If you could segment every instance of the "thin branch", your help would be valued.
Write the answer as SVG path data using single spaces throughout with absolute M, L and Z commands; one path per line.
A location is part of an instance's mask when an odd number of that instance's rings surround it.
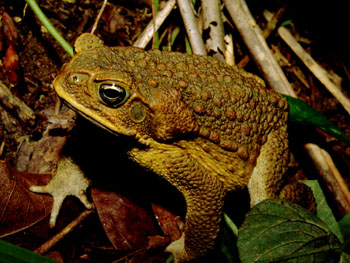
M 303 146 L 310 154 L 316 167 L 326 184 L 328 188 L 332 193 L 334 197 L 337 202 L 343 216 L 344 215 L 350 213 L 350 193 L 348 188 L 344 180 L 337 169 L 331 157 L 327 152 L 314 144 L 308 143 Z
M 35 252 L 39 254 L 43 254 L 45 253 L 60 241 L 68 234 L 74 230 L 78 225 L 92 213 L 96 210 L 93 206 L 93 209 L 89 210 L 86 210 L 83 212 L 74 220 L 58 233 L 42 245 L 35 250 Z
M 17 97 L 13 95 L 11 91 L 0 81 L 0 102 L 1 100 L 3 106 L 10 110 L 15 112 L 18 118 L 24 122 L 30 122 L 34 120 L 35 120 L 35 114 L 32 109 L 27 106 L 24 102 Z
M 106 0 L 104 0 L 97 17 L 95 20 L 95 21 L 90 33 L 92 33 L 92 35 L 95 31 L 97 27 L 103 13 L 105 8 L 108 1 Z
M 284 4 L 277 12 L 273 14 L 272 18 L 267 21 L 268 22 L 262 34 L 266 40 L 275 29 L 279 23 L 280 20 L 284 14 L 286 10 L 286 6 Z
M 224 38 L 225 44 L 225 55 L 224 53 L 225 61 L 226 63 L 232 66 L 235 64 L 234 48 L 232 36 L 231 34 L 226 34 Z
M 157 31 L 164 21 L 168 16 L 174 7 L 176 3 L 176 0 L 169 0 L 166 4 L 163 9 L 159 11 L 153 19 L 148 24 L 144 30 L 139 36 L 137 40 L 134 42 L 133 46 L 143 48 L 147 47 L 146 46 L 152 38 L 155 32 Z
M 248 48 L 269 86 L 275 90 L 275 91 L 295 97 L 296 95 L 289 83 L 282 70 L 274 58 L 271 51 L 267 45 L 265 40 L 259 28 L 256 24 L 244 0 L 224 0 L 225 5 L 236 26 Z
M 223 62 L 225 60 L 224 55 L 225 51 L 224 36 L 224 27 L 223 22 L 221 17 L 220 2 L 219 0 L 202 0 L 203 17 L 204 31 L 209 31 L 209 37 L 206 41 L 206 45 L 207 49 L 211 54 L 214 58 L 215 57 Z
M 276 27 L 281 18 L 285 12 L 286 8 L 287 7 L 283 6 L 269 19 L 267 19 L 268 22 L 262 33 L 263 36 L 266 40 L 272 32 Z M 245 55 L 243 59 L 237 64 L 239 67 L 243 68 L 247 65 L 250 60 L 250 59 L 249 55 Z
M 309 69 L 319 80 L 327 89 L 342 105 L 346 111 L 350 114 L 350 101 L 341 91 L 329 78 L 327 75 L 327 71 L 318 64 L 302 47 L 295 39 L 291 34 L 288 29 L 284 27 L 280 27 L 278 30 L 279 35 L 303 62 Z
M 181 15 L 183 19 L 187 34 L 189 38 L 189 40 L 191 44 L 192 50 L 194 54 L 205 55 L 207 54 L 202 38 L 199 31 L 195 16 L 194 15 L 191 2 L 190 0 L 177 0 L 177 2 Z

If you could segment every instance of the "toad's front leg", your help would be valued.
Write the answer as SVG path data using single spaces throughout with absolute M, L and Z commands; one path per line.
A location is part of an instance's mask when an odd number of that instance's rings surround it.
M 166 251 L 170 252 L 174 255 L 175 262 L 183 262 L 197 258 L 203 255 L 214 246 L 216 236 L 219 230 L 224 194 L 222 183 L 221 181 L 215 180 L 215 178 L 205 174 L 201 174 L 196 182 L 192 181 L 186 186 L 177 186 L 185 197 L 187 209 L 184 231 L 180 239 L 173 242 L 167 247 Z M 199 175 L 195 173 L 197 177 Z
M 53 198 L 53 204 L 49 223 L 50 227 L 54 227 L 56 223 L 56 220 L 63 202 L 67 196 L 72 195 L 77 197 L 84 204 L 87 209 L 92 209 L 92 204 L 88 200 L 86 194 L 86 190 L 90 184 L 90 180 L 85 177 L 83 172 L 80 168 L 70 157 L 62 156 L 59 161 L 56 172 L 51 181 L 45 186 L 31 186 L 30 190 L 37 193 L 43 193 L 50 194 Z
M 162 176 L 173 185 L 184 195 L 186 203 L 187 210 L 184 231 L 180 239 L 173 242 L 167 247 L 167 251 L 172 253 L 176 262 L 183 262 L 195 259 L 203 255 L 214 246 L 215 241 L 219 228 L 221 217 L 221 212 L 225 193 L 223 183 L 205 169 L 189 154 L 174 146 L 168 146 L 157 148 L 149 148 L 145 150 L 134 149 L 130 153 L 131 158 L 143 166 Z

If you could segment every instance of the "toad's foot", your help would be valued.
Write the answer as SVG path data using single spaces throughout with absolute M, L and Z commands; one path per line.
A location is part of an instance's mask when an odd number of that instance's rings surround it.
M 90 181 L 86 178 L 81 170 L 78 165 L 76 165 L 70 157 L 62 157 L 59 162 L 56 173 L 53 177 L 51 181 L 45 186 L 31 186 L 30 190 L 37 193 L 46 193 L 51 195 L 54 200 L 50 217 L 49 223 L 51 228 L 55 226 L 57 217 L 60 209 L 65 198 L 70 195 L 76 196 L 83 203 L 87 209 L 92 209 L 92 204 L 87 200 L 86 191 L 90 184 Z
M 172 254 L 174 258 L 174 262 L 177 263 L 184 262 L 190 258 L 186 251 L 185 250 L 185 240 L 184 233 L 182 233 L 182 236 L 177 240 L 169 244 L 165 251 L 168 252 L 172 253 Z

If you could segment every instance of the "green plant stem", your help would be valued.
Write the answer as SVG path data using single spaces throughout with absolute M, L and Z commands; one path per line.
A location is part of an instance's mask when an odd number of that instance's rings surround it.
M 238 229 L 237 227 L 231 219 L 225 212 L 223 215 L 224 216 L 224 220 L 227 225 L 235 236 L 237 237 L 238 235 Z
M 69 55 L 73 56 L 74 54 L 73 48 L 59 33 L 56 29 L 51 23 L 42 11 L 38 5 L 35 0 L 25 0 L 32 9 L 35 14 L 45 27 L 48 31 L 58 42 Z
M 153 39 L 152 48 L 157 49 L 159 49 L 159 34 L 157 30 L 154 34 Z M 155 17 L 159 10 L 159 0 L 153 0 L 152 7 L 153 5 L 153 14 L 154 12 L 153 16 Z

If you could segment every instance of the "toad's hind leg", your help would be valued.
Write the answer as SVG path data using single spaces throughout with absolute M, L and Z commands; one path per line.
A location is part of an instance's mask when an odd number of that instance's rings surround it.
M 168 246 L 167 251 L 172 253 L 176 262 L 182 262 L 191 260 L 197 258 L 205 253 L 214 246 L 216 236 L 219 230 L 223 200 L 225 193 L 223 183 L 207 172 L 191 155 L 176 147 L 170 145 L 161 149 L 150 148 L 146 150 L 135 150 L 130 152 L 131 157 L 141 165 L 149 169 L 162 176 L 179 190 L 184 196 L 187 208 L 184 231 L 180 239 L 173 242 Z
M 270 198 L 279 198 L 298 204 L 312 212 L 316 211 L 316 203 L 314 199 L 312 191 L 309 187 L 293 178 L 288 181 L 287 178 L 283 178 L 287 170 L 287 166 L 289 165 L 289 156 L 287 134 L 284 128 L 271 132 L 268 136 L 267 142 L 262 146 L 259 157 L 258 157 L 256 166 L 253 171 L 248 184 L 248 188 L 251 200 L 251 206 L 255 205 L 261 201 Z
M 289 157 L 287 133 L 283 126 L 283 128 L 270 132 L 266 143 L 261 148 L 260 154 L 259 154 L 256 165 L 251 175 L 248 185 L 251 206 L 255 205 L 261 201 L 270 198 L 278 198 L 283 176 L 286 172 Z

